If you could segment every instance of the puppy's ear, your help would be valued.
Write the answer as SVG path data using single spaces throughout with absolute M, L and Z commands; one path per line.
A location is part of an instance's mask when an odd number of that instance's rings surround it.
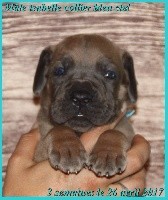
M 137 90 L 137 83 L 135 75 L 134 66 L 133 58 L 132 57 L 129 53 L 125 51 L 123 54 L 123 58 L 122 56 L 123 61 L 123 65 L 126 72 L 126 74 L 128 78 L 129 81 L 128 90 L 129 99 L 131 103 L 135 103 L 136 102 L 138 97 Z
M 46 75 L 48 71 L 48 66 L 46 65 L 49 65 L 51 61 L 53 52 L 50 47 L 48 47 L 44 49 L 41 53 L 37 67 L 34 79 L 33 90 L 35 96 L 39 96 L 44 87 L 46 83 L 47 77 L 46 79 Z

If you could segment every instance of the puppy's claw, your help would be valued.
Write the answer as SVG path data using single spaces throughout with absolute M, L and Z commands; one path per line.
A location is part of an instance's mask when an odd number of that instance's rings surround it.
M 78 174 L 78 171 L 75 171 L 75 174 Z
M 109 173 L 107 171 L 106 175 L 107 179 L 109 177 Z
M 122 172 L 121 168 L 118 168 L 118 174 L 121 174 Z
M 101 176 L 101 172 L 98 172 L 97 176 Z
M 68 176 L 70 173 L 69 169 L 67 172 Z
M 92 169 L 92 165 L 91 164 L 88 168 L 90 171 Z
M 87 168 L 87 166 L 84 162 L 83 166 L 86 170 Z
M 56 165 L 55 168 L 55 170 L 58 170 L 58 165 Z

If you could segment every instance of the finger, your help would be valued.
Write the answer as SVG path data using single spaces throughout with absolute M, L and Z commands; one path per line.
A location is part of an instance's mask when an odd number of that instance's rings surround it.
M 113 190 L 110 189 L 116 188 L 117 190 L 117 196 L 138 196 L 142 195 L 145 187 L 145 177 L 146 175 L 144 167 L 143 169 L 133 175 L 130 176 L 120 181 L 109 185 L 107 189 L 106 190 L 106 194 L 107 194 Z M 132 191 L 131 193 L 128 191 Z
M 85 148 L 87 152 L 90 152 L 93 147 L 96 143 L 100 135 L 105 131 L 111 128 L 110 127 L 109 125 L 105 125 L 105 126 L 98 127 L 93 129 L 92 130 L 87 132 L 83 134 L 82 135 L 80 138 L 81 141 Z
M 30 161 L 32 162 L 36 146 L 40 138 L 40 135 L 38 129 L 34 129 L 32 130 L 28 133 L 22 135 L 10 159 L 11 160 L 18 158 L 22 158 L 20 160 L 20 162 L 25 161 L 25 160 Z
M 135 154 L 135 156 L 138 155 L 140 163 L 143 165 L 146 163 L 150 156 L 151 150 L 151 148 L 149 142 L 142 136 L 138 134 L 134 136 L 132 143 L 132 147 L 128 152 L 128 154 L 131 154 L 132 158 Z

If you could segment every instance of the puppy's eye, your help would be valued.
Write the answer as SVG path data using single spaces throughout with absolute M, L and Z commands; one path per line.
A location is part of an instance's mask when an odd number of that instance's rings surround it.
M 104 77 L 108 78 L 109 79 L 116 79 L 117 77 L 116 72 L 111 70 L 107 70 L 104 75 Z
M 65 70 L 64 67 L 59 67 L 54 70 L 54 75 L 57 76 L 61 76 L 65 74 Z

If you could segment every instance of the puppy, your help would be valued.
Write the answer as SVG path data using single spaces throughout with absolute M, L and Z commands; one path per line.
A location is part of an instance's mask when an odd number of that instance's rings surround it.
M 83 167 L 85 163 L 96 175 L 109 177 L 124 171 L 126 167 L 126 152 L 130 147 L 134 132 L 126 117 L 123 117 L 114 129 L 107 130 L 101 134 L 91 152 L 88 156 L 80 140 L 81 134 L 95 127 L 113 123 L 119 117 L 124 102 L 131 103 L 135 103 L 137 99 L 137 87 L 134 69 L 133 60 L 130 54 L 126 51 L 121 49 L 109 40 L 102 36 L 93 34 L 87 35 L 81 34 L 68 37 L 58 44 L 54 46 L 50 46 L 44 49 L 41 54 L 35 75 L 33 89 L 35 95 L 41 96 L 41 107 L 38 116 L 38 124 L 41 135 L 41 139 L 37 147 L 34 160 L 38 162 L 48 159 L 52 167 L 60 170 L 67 174 L 72 173 L 78 173 Z

